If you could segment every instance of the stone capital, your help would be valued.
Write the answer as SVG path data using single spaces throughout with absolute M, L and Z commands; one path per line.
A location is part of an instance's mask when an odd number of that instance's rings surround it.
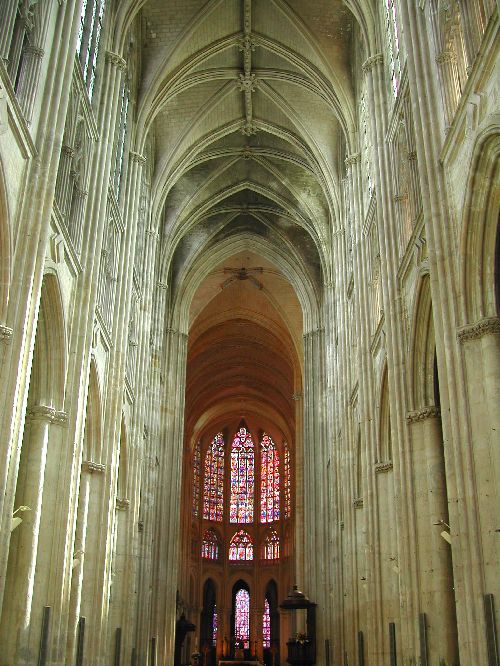
M 104 473 L 106 469 L 106 465 L 89 460 L 87 460 L 82 462 L 82 471 L 90 473 Z
M 25 53 L 41 60 L 42 59 L 44 55 L 44 51 L 42 48 L 34 46 L 27 46 L 24 50 Z
M 358 498 L 353 499 L 353 507 L 356 509 L 363 508 L 364 504 L 363 499 L 362 497 Z
M 366 73 L 370 71 L 378 65 L 383 65 L 383 53 L 378 53 L 366 59 L 362 66 L 362 70 Z
M 131 161 L 137 163 L 141 165 L 145 165 L 147 162 L 147 158 L 139 153 L 136 152 L 131 150 L 129 154 L 130 156 Z
M 350 155 L 346 157 L 345 162 L 345 163 L 348 168 L 355 165 L 355 164 L 360 162 L 360 153 L 358 152 Z
M 441 414 L 440 408 L 435 406 L 429 406 L 419 410 L 415 410 L 408 412 L 406 419 L 408 423 L 415 423 L 429 419 L 434 418 L 439 418 Z
M 458 340 L 462 343 L 471 340 L 479 339 L 487 335 L 495 335 L 500 333 L 500 318 L 496 317 L 491 317 L 487 318 L 484 318 L 478 321 L 460 328 L 457 333 Z
M 128 510 L 130 505 L 130 500 L 126 498 L 118 498 L 117 496 L 116 501 L 116 509 L 124 511 L 124 510 Z
M 67 415 L 64 411 L 59 411 L 50 406 L 42 405 L 36 405 L 29 410 L 28 414 L 31 420 L 36 421 L 44 421 L 51 424 L 57 424 L 61 425 L 67 422 Z
M 2 340 L 6 342 L 10 342 L 12 338 L 13 330 L 10 328 L 6 326 L 2 325 L 0 325 L 0 340 Z
M 120 56 L 120 55 L 110 51 L 106 51 L 105 56 L 107 62 L 112 65 L 118 68 L 119 70 L 124 71 L 126 70 L 127 64 L 123 57 Z
M 375 472 L 377 473 L 381 473 L 390 471 L 393 469 L 393 465 L 392 461 L 385 461 L 381 462 L 377 462 L 375 465 Z

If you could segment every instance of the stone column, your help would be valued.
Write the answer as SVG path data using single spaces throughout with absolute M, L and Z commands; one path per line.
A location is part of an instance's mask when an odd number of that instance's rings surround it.
M 394 209 L 394 194 L 392 190 L 390 145 L 386 142 L 387 126 L 387 99 L 382 54 L 378 53 L 368 58 L 363 65 L 367 80 L 368 99 L 372 100 L 370 107 L 370 122 L 376 160 L 374 165 L 375 185 L 377 200 L 377 224 L 380 249 L 385 338 L 387 354 L 388 380 L 392 438 L 395 444 L 393 451 L 393 464 L 395 484 L 394 497 L 397 519 L 396 523 L 398 552 L 400 560 L 400 615 L 396 620 L 398 635 L 398 651 L 404 660 L 413 660 L 418 651 L 417 597 L 418 581 L 414 558 L 415 546 L 415 509 L 413 501 L 411 467 L 409 455 L 408 434 L 405 422 L 407 401 L 406 364 L 401 296 L 398 281 L 399 255 L 397 221 Z
M 44 54 L 43 49 L 33 46 L 24 49 L 23 59 L 19 76 L 18 93 L 18 99 L 26 121 L 28 125 L 31 124 L 33 111 L 37 90 L 42 61 Z
M 480 591 L 484 590 L 484 579 L 481 531 L 477 511 L 477 492 L 471 435 L 470 411 L 466 395 L 463 364 L 456 335 L 460 304 L 456 287 L 460 280 L 457 272 L 456 251 L 456 230 L 449 222 L 446 181 L 439 154 L 444 138 L 444 130 L 439 102 L 439 86 L 430 57 L 432 51 L 427 24 L 427 15 L 411 0 L 401 0 L 400 8 L 403 31 L 417 58 L 409 57 L 407 62 L 413 115 L 415 121 L 416 143 L 430 270 L 430 282 L 435 325 L 437 358 L 439 370 L 447 482 L 450 505 L 450 524 L 456 536 L 453 552 L 453 560 L 460 657 L 463 663 L 487 663 L 483 601 Z
M 176 595 L 177 589 L 180 512 L 179 500 L 181 488 L 182 465 L 185 378 L 187 355 L 187 334 L 174 328 L 169 328 L 165 333 L 165 347 L 162 366 L 166 374 L 161 419 L 160 439 L 161 443 L 160 476 L 162 483 L 158 501 L 156 520 L 156 537 L 157 547 L 154 566 L 153 616 L 151 626 L 158 638 L 158 662 L 172 663 L 175 649 Z
M 45 262 L 59 153 L 54 147 L 60 144 L 63 133 L 74 61 L 74 47 L 77 32 L 78 8 L 75 3 L 66 3 L 59 8 L 56 16 L 48 72 L 44 82 L 41 104 L 44 111 L 37 126 L 38 157 L 27 166 L 26 186 L 21 195 L 17 221 L 19 233 L 25 241 L 17 246 L 11 273 L 15 276 L 9 307 L 8 319 L 16 333 L 11 339 L 11 344 L 4 347 L 4 356 L 0 372 L 0 403 L 5 407 L 0 414 L 0 438 L 4 445 L 4 457 L 0 465 L 0 511 L 2 524 L 0 531 L 0 606 L 3 596 L 9 546 L 9 529 L 14 503 L 17 476 L 25 419 L 25 414 L 44 267 Z
M 14 534 L 15 538 L 11 542 L 9 561 L 9 573 L 6 586 L 7 594 L 2 616 L 2 625 L 7 634 L 2 637 L 1 642 L 5 650 L 0 663 L 28 663 L 35 658 L 36 652 L 35 634 L 39 637 L 42 607 L 37 608 L 33 607 L 36 574 L 39 555 L 40 526 L 42 517 L 42 504 L 49 444 L 50 424 L 65 422 L 66 414 L 44 405 L 36 405 L 29 412 L 20 465 L 20 473 L 16 495 L 16 502 L 29 508 L 23 515 L 23 521 Z M 11 633 L 13 627 L 19 627 L 17 636 Z
M 436 663 L 453 664 L 458 663 L 458 653 L 452 563 L 453 539 L 450 545 L 441 534 L 443 531 L 449 534 L 448 499 L 446 489 L 445 465 L 440 414 L 438 407 L 431 406 L 409 413 L 407 418 L 411 432 L 415 495 L 417 510 L 417 558 L 419 577 L 420 612 L 426 614 L 427 640 L 427 655 L 430 664 Z
M 327 500 L 327 476 L 328 448 L 326 438 L 326 424 L 325 351 L 324 328 L 319 328 L 304 334 L 304 541 L 305 562 L 309 563 L 304 573 L 304 591 L 309 598 L 318 604 L 317 633 L 317 661 L 321 664 L 324 660 L 324 640 L 327 635 L 330 581 L 328 579 L 328 569 L 324 554 L 328 552 L 328 541 L 324 518 L 328 511 Z
M 75 538 L 73 550 L 71 585 L 69 611 L 68 634 L 66 653 L 68 663 L 75 663 L 77 632 L 80 615 L 85 566 L 85 552 L 87 547 L 89 508 L 91 497 L 91 480 L 94 473 L 102 474 L 105 470 L 105 465 L 86 460 L 82 462 L 79 488 Z M 91 549 L 95 548 L 95 544 L 91 542 L 88 545 Z
M 0 56 L 4 61 L 8 61 L 10 47 L 17 11 L 19 0 L 4 0 L 2 10 L 2 25 L 0 31 Z

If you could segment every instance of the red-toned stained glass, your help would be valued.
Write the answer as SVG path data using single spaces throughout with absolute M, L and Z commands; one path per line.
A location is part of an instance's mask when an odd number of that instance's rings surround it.
M 237 643 L 242 642 L 245 649 L 248 649 L 249 645 L 250 631 L 250 596 L 248 591 L 244 589 L 240 589 L 236 594 L 235 605 L 235 639 Z
M 201 454 L 199 441 L 194 448 L 193 457 L 193 495 L 192 512 L 194 517 L 198 517 L 200 508 L 200 485 L 201 463 Z
M 202 557 L 207 559 L 216 560 L 218 559 L 218 550 L 219 550 L 217 537 L 214 531 L 209 529 L 205 531 L 202 543 Z
M 290 483 L 291 485 L 290 476 L 290 452 L 288 447 L 285 443 L 284 460 L 284 515 L 285 519 L 290 518 L 291 512 L 291 498 Z
M 271 632 L 270 611 L 270 607 L 268 601 L 266 597 L 265 601 L 263 619 L 263 648 L 270 648 L 271 642 Z
M 268 523 L 280 519 L 280 485 L 279 454 L 272 440 L 268 435 L 264 434 L 261 445 L 261 523 Z
M 215 437 L 207 451 L 204 468 L 203 519 L 221 522 L 223 518 L 223 497 L 224 475 L 224 442 L 222 434 L 218 433 Z
M 249 523 L 253 522 L 254 500 L 254 445 L 251 436 L 243 426 L 235 436 L 232 444 L 231 453 L 231 487 L 230 510 L 230 523 Z
M 229 560 L 236 561 L 244 561 L 253 560 L 253 544 L 251 538 L 248 533 L 243 530 L 241 530 L 235 534 L 231 540 L 229 550 Z
M 279 559 L 280 553 L 280 549 L 279 538 L 278 534 L 274 530 L 266 536 L 264 544 L 264 559 L 270 560 Z

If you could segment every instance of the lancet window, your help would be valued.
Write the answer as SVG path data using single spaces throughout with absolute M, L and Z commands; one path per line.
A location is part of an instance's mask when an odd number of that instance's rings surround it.
M 219 555 L 219 546 L 218 539 L 216 534 L 213 530 L 209 529 L 205 531 L 202 543 L 202 557 L 206 559 L 217 560 Z
M 270 608 L 269 603 L 266 597 L 264 605 L 263 624 L 263 648 L 270 648 L 271 642 L 271 631 Z
M 206 454 L 204 470 L 204 487 L 203 510 L 203 519 L 221 522 L 223 518 L 224 476 L 224 440 L 222 434 L 218 433 L 215 437 Z
M 396 0 L 385 0 L 386 22 L 386 35 L 387 53 L 389 68 L 389 72 L 391 83 L 391 87 L 394 97 L 398 96 L 401 75 L 400 58 L 400 43 L 397 19 Z
M 266 434 L 264 434 L 261 445 L 261 523 L 267 523 L 279 520 L 280 516 L 280 485 L 279 454 L 271 438 Z
M 235 603 L 235 640 L 238 642 L 242 642 L 245 648 L 248 648 L 250 633 L 250 595 L 248 591 L 244 589 L 240 589 L 236 594 Z
M 193 517 L 198 517 L 200 508 L 200 485 L 201 463 L 201 449 L 199 441 L 194 447 L 193 456 L 193 475 L 192 498 L 192 509 Z
M 253 523 L 254 501 L 254 445 L 250 434 L 244 427 L 240 427 L 239 431 L 235 436 L 232 444 L 231 453 L 231 488 L 230 511 L 230 523 Z
M 285 519 L 289 519 L 291 515 L 291 490 L 290 467 L 290 451 L 288 446 L 285 442 L 284 453 L 284 515 Z
M 229 550 L 229 560 L 234 561 L 249 561 L 253 560 L 253 543 L 249 534 L 242 529 L 235 534 L 231 540 Z
M 106 0 L 83 0 L 80 19 L 80 25 L 77 46 L 77 52 L 81 65 L 83 77 L 86 85 L 89 97 L 92 98 L 95 83 L 96 69 L 103 20 L 105 8 Z

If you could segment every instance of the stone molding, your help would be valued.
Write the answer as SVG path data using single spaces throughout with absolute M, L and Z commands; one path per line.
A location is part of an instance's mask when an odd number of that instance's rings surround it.
M 379 64 L 383 64 L 383 53 L 378 53 L 366 59 L 362 66 L 362 70 L 366 73 L 370 71 Z
M 363 508 L 364 504 L 363 498 L 361 497 L 359 498 L 357 498 L 353 499 L 353 507 L 356 509 Z
M 462 343 L 471 340 L 482 338 L 483 336 L 500 334 L 500 318 L 496 317 L 490 317 L 488 318 L 484 318 L 478 321 L 460 328 L 457 333 L 458 340 Z
M 147 162 L 147 158 L 139 153 L 136 152 L 131 150 L 129 153 L 131 161 L 137 163 L 141 165 L 145 165 Z
M 384 473 L 392 470 L 393 469 L 393 465 L 392 461 L 382 461 L 384 462 L 379 462 L 375 464 L 375 473 Z
M 106 465 L 89 460 L 87 460 L 82 462 L 82 470 L 89 473 L 93 473 L 95 472 L 100 473 L 104 473 L 106 469 Z
M 439 418 L 441 414 L 440 408 L 435 406 L 429 406 L 420 410 L 416 410 L 408 412 L 406 419 L 408 423 L 414 423 L 426 420 L 432 418 Z
M 67 423 L 67 414 L 63 411 L 59 411 L 52 407 L 44 405 L 37 405 L 29 410 L 28 414 L 31 420 L 36 421 L 34 420 L 44 421 L 51 424 L 61 425 Z
M 116 501 L 116 509 L 124 511 L 129 509 L 130 504 L 130 500 L 126 498 L 118 498 L 117 496 Z
M 3 325 L 0 325 L 0 340 L 4 340 L 6 342 L 10 342 L 12 338 L 13 333 L 13 329 Z
M 120 55 L 110 51 L 106 51 L 105 54 L 106 62 L 116 67 L 122 71 L 126 71 L 127 64 L 124 58 L 120 56 Z

